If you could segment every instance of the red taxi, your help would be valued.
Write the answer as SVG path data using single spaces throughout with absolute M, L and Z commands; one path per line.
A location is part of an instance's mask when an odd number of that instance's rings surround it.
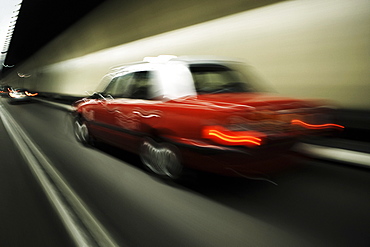
M 232 176 L 257 176 L 273 171 L 279 164 L 280 155 L 286 151 L 303 136 L 323 133 L 344 128 L 329 121 L 330 109 L 317 102 L 284 97 L 258 91 L 252 81 L 239 70 L 240 63 L 231 61 L 183 58 L 179 57 L 160 56 L 155 58 L 146 58 L 143 62 L 117 67 L 104 77 L 103 82 L 107 85 L 104 91 L 75 102 L 74 132 L 77 139 L 83 143 L 93 143 L 97 141 L 103 141 L 139 155 L 145 167 L 159 176 L 175 179 L 181 176 L 187 168 Z

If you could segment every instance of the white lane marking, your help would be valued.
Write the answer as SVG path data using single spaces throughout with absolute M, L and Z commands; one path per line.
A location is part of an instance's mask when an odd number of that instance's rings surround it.
M 293 150 L 307 154 L 313 156 L 342 162 L 349 163 L 360 166 L 370 167 L 370 154 L 343 149 L 328 147 L 310 144 L 302 143 L 298 143 L 293 149 Z
M 59 172 L 51 164 L 46 157 L 16 122 L 4 107 L 0 103 L 0 116 L 10 136 L 18 147 L 22 155 L 39 181 L 49 199 L 57 211 L 75 243 L 79 246 L 96 246 L 95 240 L 99 246 L 113 247 L 118 246 L 99 222 L 90 212 L 88 208 L 72 189 L 67 184 Z M 59 188 L 63 193 L 63 194 L 72 206 L 74 210 L 78 215 L 79 220 L 81 220 L 94 238 L 94 240 L 88 237 L 89 234 L 82 229 L 77 222 L 72 212 L 63 201 L 58 191 Z M 49 181 L 47 174 L 52 178 L 53 182 L 57 185 L 58 189 Z

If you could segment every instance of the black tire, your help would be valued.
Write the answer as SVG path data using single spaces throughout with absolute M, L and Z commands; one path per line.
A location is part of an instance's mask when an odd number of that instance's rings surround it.
M 143 142 L 140 149 L 140 158 L 146 169 L 155 174 L 163 178 L 174 180 L 178 180 L 183 176 L 184 172 L 184 168 L 181 162 L 181 157 L 180 152 L 176 146 L 168 143 L 163 142 L 159 143 L 147 137 Z

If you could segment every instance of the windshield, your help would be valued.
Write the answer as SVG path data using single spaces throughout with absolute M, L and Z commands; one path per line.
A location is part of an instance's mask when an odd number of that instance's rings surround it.
M 227 67 L 222 65 L 212 64 L 194 64 L 189 66 L 192 74 L 196 90 L 198 94 L 220 93 L 245 92 L 253 92 L 255 91 L 242 77 L 240 73 Z

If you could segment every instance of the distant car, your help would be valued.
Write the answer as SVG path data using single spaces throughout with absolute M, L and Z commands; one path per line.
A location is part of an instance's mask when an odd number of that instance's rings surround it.
M 278 158 L 281 153 L 286 151 L 303 136 L 318 134 L 343 128 L 344 127 L 330 122 L 330 109 L 322 106 L 317 102 L 289 98 L 256 91 L 253 86 L 253 82 L 244 77 L 241 71 L 236 69 L 240 64 L 232 61 L 161 57 L 149 58 L 143 62 L 115 68 L 103 78 L 103 83 L 107 83 L 105 90 L 75 102 L 74 134 L 81 143 L 106 142 L 139 155 L 146 168 L 160 176 L 175 179 L 180 177 L 187 168 L 232 176 L 256 176 L 273 171 L 278 165 Z
M 30 101 L 32 98 L 33 97 L 37 95 L 37 93 L 35 93 L 29 92 L 29 90 L 22 88 L 17 88 L 13 89 L 9 89 L 9 102 L 11 103 L 25 101 Z
M 9 96 L 9 92 L 11 88 L 10 86 L 9 86 L 4 85 L 0 86 L 0 97 L 7 97 Z

